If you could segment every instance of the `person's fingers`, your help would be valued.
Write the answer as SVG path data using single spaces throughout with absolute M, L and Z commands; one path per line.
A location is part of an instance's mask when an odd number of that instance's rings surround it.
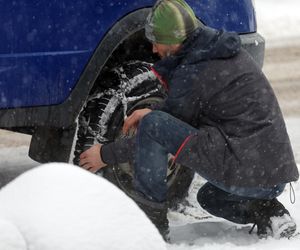
M 91 163 L 87 163 L 82 167 L 86 170 L 87 170 L 92 173 L 96 173 L 96 172 L 104 167 L 105 166 L 100 167 L 95 165 Z
M 100 169 L 102 168 L 92 167 L 89 169 L 88 169 L 90 172 L 95 173 Z
M 91 167 L 84 169 L 94 174 L 95 173 L 96 173 L 95 169 L 94 171 L 92 167 Z
M 134 126 L 131 131 L 132 135 L 133 135 L 137 134 L 137 126 Z
M 89 162 L 89 159 L 87 158 L 83 158 L 85 159 L 80 159 L 79 166 L 80 164 L 80 166 L 85 168 Z
M 123 134 L 127 134 L 132 126 L 133 126 L 136 121 L 137 118 L 136 117 L 135 113 L 134 113 L 128 117 L 124 122 L 123 129 L 122 128 Z
M 122 130 L 123 134 L 128 134 L 128 133 L 131 128 L 135 128 L 137 127 L 139 122 L 144 116 L 150 112 L 151 112 L 151 110 L 146 108 L 147 109 L 140 109 L 133 112 L 130 116 L 125 119 L 124 124 Z
M 84 152 L 80 154 L 80 159 L 82 159 L 86 158 L 87 155 L 85 150 Z
M 122 129 L 122 133 L 125 134 L 126 134 L 127 129 L 128 125 L 128 119 L 130 118 L 127 118 L 124 122 Z
M 92 172 L 93 166 L 90 166 L 89 164 L 85 166 L 84 169 L 89 171 Z
M 92 167 L 90 166 L 86 166 L 84 169 L 88 171 L 91 171 Z
M 96 167 L 94 167 L 92 163 L 88 162 L 86 163 L 81 167 L 84 169 L 89 171 L 94 172 L 94 171 Z

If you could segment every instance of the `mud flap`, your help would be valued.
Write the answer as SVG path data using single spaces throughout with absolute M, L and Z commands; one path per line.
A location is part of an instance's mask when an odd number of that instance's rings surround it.
M 30 145 L 29 153 L 29 157 L 36 161 L 41 163 L 54 162 L 68 162 L 72 147 L 73 139 L 75 134 L 76 128 L 75 124 L 65 129 L 50 127 L 38 127 L 35 131 L 32 137 Z

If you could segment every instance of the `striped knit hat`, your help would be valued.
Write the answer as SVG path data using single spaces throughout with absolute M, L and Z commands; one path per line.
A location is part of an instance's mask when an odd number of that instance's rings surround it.
M 199 27 L 200 23 L 196 17 L 193 11 L 189 5 L 183 0 L 158 0 L 150 13 L 147 18 L 145 29 L 145 34 L 148 40 L 154 43 L 164 44 L 169 45 L 182 43 L 188 36 L 191 33 L 197 28 Z

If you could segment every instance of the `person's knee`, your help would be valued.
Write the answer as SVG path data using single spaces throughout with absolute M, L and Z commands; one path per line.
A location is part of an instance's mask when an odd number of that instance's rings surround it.
M 140 123 L 139 128 L 141 130 L 143 130 L 151 134 L 155 133 L 160 125 L 164 119 L 164 117 L 163 119 L 165 113 L 160 111 L 153 111 L 144 116 Z
M 159 122 L 164 119 L 165 115 L 167 115 L 167 113 L 160 111 L 155 110 L 151 112 L 150 112 L 143 117 L 142 122 L 143 123 L 148 124 L 148 123 L 152 124 L 150 123 L 155 123 Z

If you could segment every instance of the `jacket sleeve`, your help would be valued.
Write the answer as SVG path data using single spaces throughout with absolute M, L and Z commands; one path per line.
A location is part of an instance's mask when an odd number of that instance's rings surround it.
M 100 152 L 103 162 L 109 165 L 112 165 L 133 161 L 134 157 L 135 140 L 135 136 L 131 138 L 122 138 L 110 143 L 103 145 Z

